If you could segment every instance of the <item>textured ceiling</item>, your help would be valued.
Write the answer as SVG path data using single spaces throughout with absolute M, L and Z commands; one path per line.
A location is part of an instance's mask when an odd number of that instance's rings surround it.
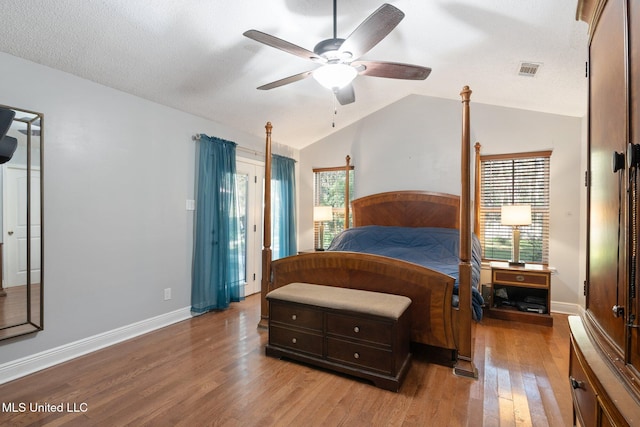
M 54 0 L 1 0 L 0 50 L 140 97 L 225 124 L 263 138 L 265 121 L 274 123 L 274 141 L 301 148 L 408 95 L 418 94 L 459 100 L 460 89 L 468 84 L 474 92 L 471 101 L 573 116 L 586 115 L 587 85 L 585 74 L 588 38 L 586 24 L 575 21 L 576 0 L 514 0 L 389 0 L 407 15 L 393 32 L 362 58 L 424 65 L 434 69 L 425 81 L 405 81 L 359 76 L 354 82 L 356 103 L 337 107 L 336 126 L 332 127 L 334 102 L 331 92 L 309 79 L 267 91 L 257 91 L 257 86 L 317 67 L 314 63 L 258 43 L 241 35 L 247 29 L 258 29 L 310 50 L 321 40 L 332 36 L 332 0 Z M 338 37 L 346 37 L 384 1 L 380 0 L 338 0 Z M 521 61 L 543 63 L 535 78 L 517 75 Z

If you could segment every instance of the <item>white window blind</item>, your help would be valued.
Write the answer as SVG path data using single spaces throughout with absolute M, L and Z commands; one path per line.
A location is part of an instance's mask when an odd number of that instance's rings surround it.
M 509 260 L 511 256 L 512 240 L 512 227 L 501 225 L 501 206 L 507 204 L 531 204 L 532 225 L 521 226 L 520 259 L 526 262 L 548 264 L 549 260 L 549 194 L 550 162 L 551 150 L 541 152 L 481 156 L 481 174 L 480 237 L 483 250 L 483 260 Z

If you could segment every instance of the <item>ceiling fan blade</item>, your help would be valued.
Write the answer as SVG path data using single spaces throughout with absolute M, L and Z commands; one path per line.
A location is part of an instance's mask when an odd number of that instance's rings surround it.
M 281 50 L 299 57 L 317 62 L 326 62 L 326 59 L 319 56 L 313 52 L 291 43 L 276 37 L 257 30 L 248 30 L 242 34 L 249 38 L 264 44 Z
M 399 23 L 405 17 L 404 13 L 395 7 L 389 4 L 384 4 L 362 22 L 342 44 L 340 50 L 342 52 L 350 52 L 352 55 L 352 59 L 356 59 L 362 56 L 376 45 L 388 35 Z
M 427 78 L 431 72 L 431 68 L 408 64 L 379 61 L 357 61 L 350 64 L 358 69 L 364 67 L 364 70 L 358 72 L 359 74 L 368 76 L 388 78 L 414 80 L 423 80 Z
M 312 74 L 312 71 L 307 71 L 302 73 L 301 73 L 284 78 L 258 87 L 257 89 L 262 90 L 267 90 L 275 88 L 292 83 L 302 80 L 306 78 Z
M 348 84 L 348 85 L 336 91 L 335 94 L 336 98 L 341 105 L 346 105 L 355 102 L 355 94 L 354 89 L 352 84 Z

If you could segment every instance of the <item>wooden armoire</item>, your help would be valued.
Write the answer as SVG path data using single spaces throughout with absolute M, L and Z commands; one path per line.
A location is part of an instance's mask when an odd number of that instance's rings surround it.
M 577 18 L 589 23 L 589 57 L 588 168 L 585 178 L 587 189 L 587 266 L 585 287 L 586 305 L 581 316 L 570 316 L 571 342 L 569 377 L 574 403 L 574 418 L 583 426 L 633 425 L 640 426 L 640 287 L 640 144 L 640 114 L 640 0 L 578 0 Z

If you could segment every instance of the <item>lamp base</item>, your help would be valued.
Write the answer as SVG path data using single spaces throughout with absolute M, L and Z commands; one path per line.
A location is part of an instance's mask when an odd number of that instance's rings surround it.
M 518 267 L 523 267 L 525 266 L 525 262 L 515 261 L 510 261 L 508 262 L 509 266 L 513 267 L 517 266 Z

